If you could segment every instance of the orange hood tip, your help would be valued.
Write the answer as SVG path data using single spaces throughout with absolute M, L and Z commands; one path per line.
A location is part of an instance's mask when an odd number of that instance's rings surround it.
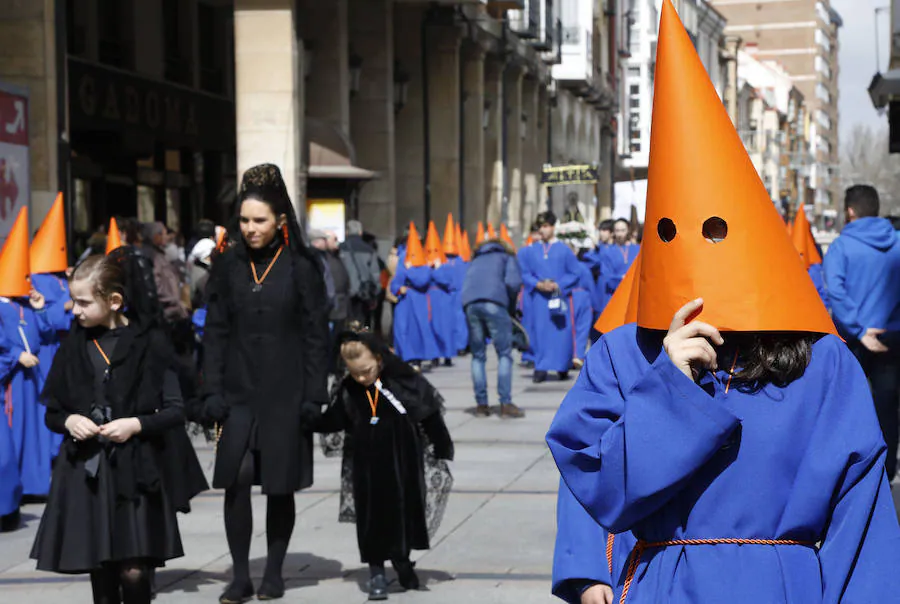
M 31 270 L 30 263 L 28 214 L 27 207 L 22 206 L 0 252 L 0 296 L 11 298 L 24 297 L 29 296 L 32 289 L 30 281 Z
M 464 230 L 462 234 L 461 252 L 461 256 L 464 262 L 470 262 L 472 258 L 472 252 L 468 232 Z
M 485 239 L 485 232 L 483 223 L 479 220 L 477 227 L 475 243 L 476 246 L 483 242 Z
M 113 216 L 110 220 L 107 236 L 107 243 L 105 252 L 107 255 L 116 249 L 123 246 L 120 232 L 116 220 Z
M 663 2 L 657 47 L 645 228 L 641 251 L 637 321 L 644 328 L 667 330 L 676 311 L 688 301 L 703 296 L 705 303 L 699 318 L 719 328 L 740 331 L 804 331 L 834 334 L 834 325 L 805 270 L 777 212 L 671 2 Z M 772 234 L 763 239 L 758 233 Z
M 425 247 L 426 263 L 429 265 L 434 265 L 438 263 L 446 263 L 446 257 L 444 254 L 443 247 L 434 222 L 430 220 L 426 236 Z
M 65 272 L 69 265 L 66 238 L 65 213 L 62 193 L 59 193 L 34 238 L 30 250 L 30 268 L 33 273 L 38 274 Z
M 448 214 L 448 218 L 446 223 L 443 241 L 443 253 L 446 255 L 458 256 L 460 252 L 459 249 L 459 239 L 458 226 L 454 222 L 452 214 Z
M 414 267 L 426 266 L 426 260 L 425 251 L 414 223 L 412 221 L 409 226 L 409 231 L 407 239 L 405 262 L 407 266 Z

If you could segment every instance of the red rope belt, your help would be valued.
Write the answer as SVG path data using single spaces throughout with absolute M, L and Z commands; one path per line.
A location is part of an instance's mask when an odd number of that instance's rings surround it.
M 11 429 L 13 425 L 13 399 L 12 395 L 11 380 L 5 389 L 4 398 L 4 412 L 7 417 L 8 424 Z
M 767 545 L 771 546 L 786 545 L 814 546 L 814 542 L 791 540 L 750 539 L 730 538 L 720 538 L 718 539 L 686 539 L 655 542 L 639 541 L 635 545 L 630 557 L 631 558 L 627 572 L 619 604 L 624 604 L 633 582 L 644 550 L 674 546 L 719 545 L 725 544 L 750 545 Z M 612 574 L 612 555 L 614 540 L 614 535 L 610 534 L 607 540 L 606 556 L 609 568 Z

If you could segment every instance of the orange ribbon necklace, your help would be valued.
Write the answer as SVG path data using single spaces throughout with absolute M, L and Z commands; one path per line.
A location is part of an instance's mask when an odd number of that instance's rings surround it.
M 277 261 L 282 253 L 285 245 L 281 245 L 261 277 L 258 276 L 255 264 L 251 259 L 250 266 L 254 283 L 252 290 L 255 293 L 261 291 L 264 282 Z
M 111 363 L 110 359 L 103 349 L 99 343 L 97 339 L 92 339 L 93 343 L 106 363 L 107 367 L 104 374 L 104 381 L 108 379 L 110 374 L 110 367 Z
M 366 395 L 368 399 L 372 415 L 371 414 L 370 424 L 375 425 L 378 423 L 379 419 L 377 415 L 377 410 L 379 399 L 380 391 L 376 387 L 375 390 L 374 398 L 367 388 Z

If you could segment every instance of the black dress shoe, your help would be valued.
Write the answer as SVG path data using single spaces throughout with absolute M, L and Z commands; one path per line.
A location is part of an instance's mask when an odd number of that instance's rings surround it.
M 533 375 L 533 383 L 538 384 L 545 382 L 547 378 L 547 372 L 543 371 L 535 371 Z
M 559 375 L 559 380 L 562 381 L 567 381 L 569 378 L 569 372 L 565 371 L 567 372 L 561 372 L 557 375 Z
M 373 601 L 383 601 L 388 599 L 387 583 L 385 575 L 380 574 L 371 578 L 369 582 L 369 591 L 368 600 Z
M 256 594 L 257 599 L 261 601 L 279 599 L 283 597 L 285 593 L 284 581 L 280 578 L 274 579 L 270 579 L 264 578 L 262 583 Z
M 252 582 L 248 582 L 244 583 L 240 583 L 232 582 L 219 599 L 220 604 L 242 604 L 253 599 L 255 592 Z
M 19 509 L 15 510 L 15 511 L 3 516 L 0 516 L 0 533 L 5 532 L 11 532 L 17 530 L 21 525 L 21 513 Z
M 416 590 L 420 589 L 420 581 L 414 570 L 415 563 L 408 561 L 397 562 L 393 562 L 393 565 L 397 573 L 399 583 L 405 590 Z

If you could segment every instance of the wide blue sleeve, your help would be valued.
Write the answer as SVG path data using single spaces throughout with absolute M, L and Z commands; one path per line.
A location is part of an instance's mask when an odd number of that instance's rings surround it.
M 53 331 L 67 331 L 71 328 L 71 324 L 73 320 L 73 314 L 65 309 L 65 301 L 61 299 L 47 305 L 46 310 L 47 319 Z
M 3 329 L 0 329 L 0 381 L 5 381 L 10 374 L 16 369 L 19 363 L 19 357 L 24 350 L 21 345 L 16 346 L 9 339 Z
M 831 245 L 823 261 L 824 275 L 832 310 L 833 317 L 843 331 L 859 339 L 864 335 L 866 327 L 860 324 L 858 316 L 859 306 L 850 296 L 846 286 L 847 260 L 839 237 Z
M 587 585 L 599 583 L 613 585 L 611 574 L 606 554 L 606 547 L 609 533 L 592 518 L 578 502 L 564 482 L 560 480 L 557 503 L 557 528 L 552 571 L 552 594 L 571 604 L 580 604 L 581 593 Z
M 448 264 L 444 264 L 432 271 L 432 275 L 434 283 L 444 290 L 449 291 L 453 288 L 454 278 L 454 267 Z
M 580 262 L 575 254 L 567 247 L 565 249 L 566 253 L 564 256 L 564 274 L 558 283 L 562 292 L 568 293 L 576 287 L 580 279 Z
M 614 533 L 630 530 L 636 523 L 659 509 L 681 489 L 686 481 L 724 445 L 740 421 L 679 370 L 663 351 L 640 375 L 618 375 L 606 337 L 590 350 L 584 369 L 558 410 L 547 436 L 548 445 L 566 484 L 595 520 Z M 624 350 L 616 354 L 640 354 L 635 346 L 634 351 Z
M 57 330 L 54 319 L 54 313 L 49 305 L 45 305 L 42 309 L 33 311 L 37 328 L 42 340 L 53 336 Z
M 433 270 L 427 267 L 414 267 L 406 272 L 407 279 L 412 286 L 419 290 L 423 291 L 429 287 L 433 280 Z
M 516 296 L 521 289 L 523 284 L 523 281 L 518 260 L 515 256 L 509 256 L 505 264 L 504 277 L 504 282 L 508 293 L 512 296 Z
M 407 270 L 402 258 L 398 262 L 395 274 L 390 283 L 390 290 L 393 295 L 399 297 L 401 288 L 407 285 L 406 280 Z
M 525 248 L 518 253 L 519 266 L 523 283 L 527 292 L 532 292 L 536 290 L 538 284 L 541 280 L 533 271 L 531 259 L 532 252 L 531 248 Z
M 866 377 L 848 349 L 834 339 L 839 353 L 837 361 L 829 364 L 829 374 L 834 377 L 826 390 L 826 399 L 819 414 L 818 426 L 810 446 L 811 455 L 816 455 L 816 469 L 826 461 L 837 456 L 839 463 L 831 465 L 838 468 L 833 484 L 819 480 L 817 486 L 831 495 L 831 513 L 819 553 L 822 572 L 825 604 L 881 602 L 896 601 L 900 592 L 900 575 L 897 571 L 897 564 L 900 559 L 900 528 L 884 467 L 886 447 L 883 441 Z

